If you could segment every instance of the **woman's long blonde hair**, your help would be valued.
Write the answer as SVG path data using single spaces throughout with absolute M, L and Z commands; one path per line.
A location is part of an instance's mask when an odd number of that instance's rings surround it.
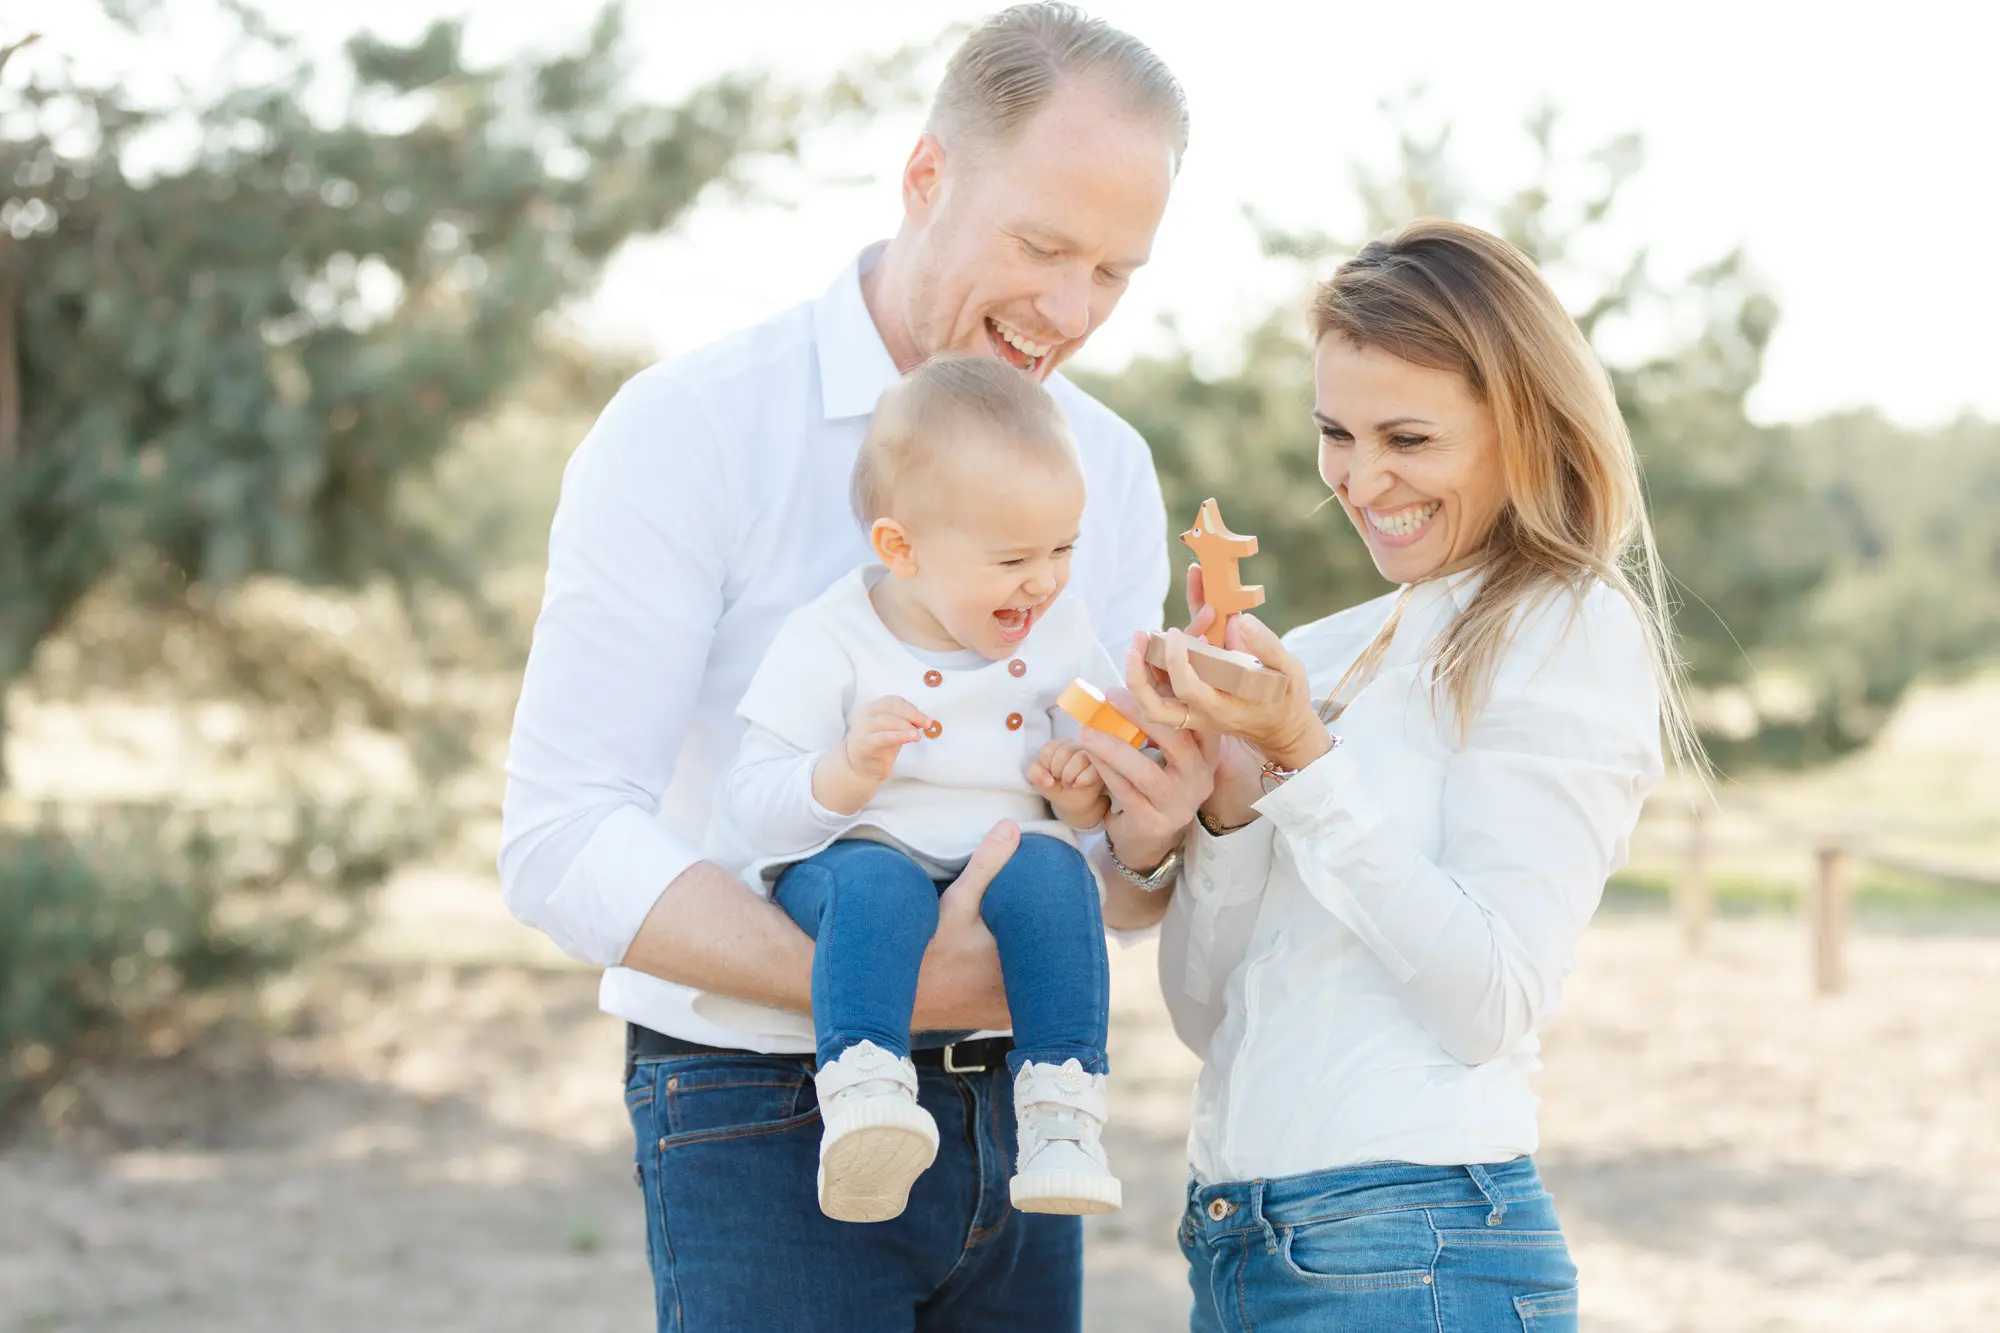
M 1434 682 L 1454 707 L 1462 737 L 1477 716 L 1523 609 L 1565 590 L 1580 597 L 1599 579 L 1626 596 L 1644 629 L 1658 681 L 1668 745 L 1685 768 L 1701 771 L 1701 751 L 1688 717 L 1665 580 L 1644 502 L 1636 454 L 1607 376 L 1584 336 L 1527 256 L 1499 237 L 1463 223 L 1423 218 L 1365 247 L 1318 289 L 1310 312 L 1314 342 L 1336 335 L 1415 364 L 1461 375 L 1495 416 L 1506 501 L 1483 554 L 1483 580 L 1472 601 L 1449 626 L 1434 655 Z

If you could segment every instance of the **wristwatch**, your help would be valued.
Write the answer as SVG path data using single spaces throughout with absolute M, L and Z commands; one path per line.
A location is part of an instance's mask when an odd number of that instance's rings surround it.
M 1160 891 L 1172 883 L 1177 876 L 1182 864 L 1182 854 L 1178 845 L 1148 874 L 1141 874 L 1124 864 L 1107 838 L 1104 845 L 1113 865 L 1125 879 L 1144 892 L 1152 893 Z

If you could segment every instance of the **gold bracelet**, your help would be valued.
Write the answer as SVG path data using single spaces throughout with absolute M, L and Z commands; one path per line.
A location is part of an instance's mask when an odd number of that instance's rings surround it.
M 1221 837 L 1247 827 L 1256 821 L 1259 816 L 1254 812 L 1249 820 L 1233 825 L 1224 825 L 1217 819 L 1204 810 L 1198 809 L 1196 815 L 1197 823 L 1212 837 Z

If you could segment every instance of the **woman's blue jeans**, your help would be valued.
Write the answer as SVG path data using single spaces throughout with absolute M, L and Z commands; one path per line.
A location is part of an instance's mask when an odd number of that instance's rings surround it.
M 863 840 L 843 840 L 786 869 L 774 888 L 776 902 L 817 942 L 811 983 L 818 1058 L 821 1068 L 864 1039 L 900 1056 L 910 1053 L 912 1011 L 922 957 L 938 926 L 941 888 L 915 861 L 894 847 Z M 1080 851 L 1057 838 L 1032 834 L 1021 837 L 1019 846 L 985 891 L 980 914 L 996 939 L 1014 1031 L 1010 1072 L 1029 1060 L 1058 1064 L 1075 1057 L 1087 1072 L 1105 1073 L 1109 978 L 1100 905 L 1095 877 Z
M 1193 1294 L 1192 1333 L 1292 1333 L 1349 1328 L 1379 1333 L 1571 1333 L 1577 1328 L 1577 1274 L 1551 1202 L 1529 1157 L 1492 1165 L 1444 1166 L 1380 1163 L 1275 1179 L 1191 1186 L 1179 1236 Z

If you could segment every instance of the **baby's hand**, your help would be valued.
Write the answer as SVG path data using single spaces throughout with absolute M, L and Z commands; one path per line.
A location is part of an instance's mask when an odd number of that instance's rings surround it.
M 890 778 L 901 747 L 920 739 L 932 721 L 907 700 L 889 695 L 862 705 L 855 713 L 841 747 L 846 762 L 857 776 L 878 784 Z
M 1096 827 L 1109 811 L 1110 802 L 1101 777 L 1083 749 L 1072 740 L 1053 739 L 1045 743 L 1029 770 L 1030 783 L 1049 801 L 1058 818 L 1073 828 L 1088 829 Z

